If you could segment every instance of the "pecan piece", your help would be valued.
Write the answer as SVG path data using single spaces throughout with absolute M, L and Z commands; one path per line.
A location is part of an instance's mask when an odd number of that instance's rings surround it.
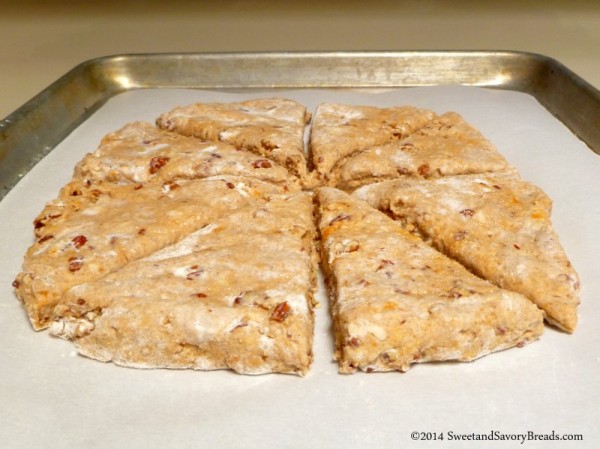
M 69 271 L 74 272 L 79 271 L 83 265 L 83 258 L 81 257 L 73 257 L 69 258 L 69 263 L 68 267 Z
M 54 238 L 55 237 L 51 234 L 47 234 L 49 235 L 44 236 L 38 240 L 38 243 L 43 243 L 49 240 Z
M 350 220 L 351 216 L 346 214 L 341 214 L 332 219 L 331 222 L 329 224 L 330 226 L 335 223 L 338 222 Z
M 52 215 L 47 215 L 41 218 L 34 220 L 33 224 L 35 229 L 38 229 L 45 226 L 47 222 L 53 219 L 58 218 L 63 214 L 50 214 Z
M 83 235 L 79 235 L 75 237 L 72 240 L 73 245 L 78 249 L 85 245 L 87 241 L 87 238 Z
M 357 347 L 360 346 L 360 340 L 356 337 L 352 337 L 348 340 L 348 344 L 353 347 Z
M 428 176 L 430 169 L 429 165 L 427 164 L 421 164 L 417 169 L 418 172 L 420 176 L 426 177 Z
M 383 259 L 382 260 L 380 264 L 377 268 L 376 271 L 379 271 L 387 266 L 396 264 L 391 260 Z
M 473 216 L 475 212 L 473 209 L 468 208 L 463 210 L 462 211 L 461 209 L 460 214 L 466 217 L 471 217 Z
M 282 322 L 286 319 L 289 314 L 291 310 L 291 308 L 288 303 L 285 301 L 284 302 L 278 303 L 273 310 L 271 314 L 270 319 L 274 320 L 275 321 Z
M 149 166 L 149 170 L 150 174 L 154 174 L 167 163 L 170 159 L 169 157 L 159 156 L 155 157 L 153 157 L 150 161 Z
M 15 279 L 12 283 L 12 287 L 16 289 L 18 289 L 20 287 L 20 283 L 18 279 Z
M 448 298 L 458 299 L 462 297 L 463 295 L 461 292 L 453 288 L 453 289 L 450 290 L 447 295 Z
M 269 160 L 265 159 L 258 159 L 253 162 L 252 166 L 257 169 L 260 168 L 271 168 L 271 164 Z
M 260 143 L 262 148 L 268 151 L 271 151 L 278 148 L 279 147 L 275 144 L 265 139 L 262 139 Z

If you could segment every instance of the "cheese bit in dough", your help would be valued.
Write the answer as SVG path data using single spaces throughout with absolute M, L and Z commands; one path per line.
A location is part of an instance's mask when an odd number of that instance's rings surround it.
M 526 344 L 543 333 L 543 314 L 538 308 L 520 294 L 500 289 L 468 272 L 463 266 L 439 253 L 391 219 L 362 201 L 333 188 L 321 188 L 318 193 L 323 266 L 329 291 L 335 338 L 335 358 L 339 361 L 339 372 L 408 370 L 412 363 L 450 360 L 469 361 L 495 351 Z
M 483 174 L 451 177 L 425 181 L 408 179 L 384 182 L 363 187 L 353 194 L 400 221 L 413 224 L 438 249 L 461 263 L 474 273 L 501 287 L 521 293 L 532 301 L 545 312 L 547 321 L 565 331 L 573 333 L 577 322 L 577 307 L 579 303 L 579 280 L 551 225 L 551 201 L 543 191 L 513 174 Z
M 329 184 L 348 191 L 367 184 L 404 177 L 411 177 L 431 179 L 452 175 L 508 171 L 514 170 L 487 139 L 477 130 L 464 121 L 460 115 L 450 112 L 431 120 L 424 126 L 404 139 L 381 145 L 367 148 L 353 153 L 337 162 L 330 175 Z
M 144 183 L 159 177 L 163 182 L 176 181 L 182 179 L 195 179 L 221 175 L 244 176 L 258 179 L 278 185 L 291 191 L 300 189 L 298 179 L 288 173 L 286 169 L 261 156 L 243 151 L 239 151 L 231 145 L 219 142 L 204 142 L 198 139 L 166 131 L 144 122 L 137 122 L 129 124 L 105 137 L 96 151 L 87 155 L 76 167 L 75 177 L 82 180 L 103 181 L 122 183 Z
M 435 118 L 436 114 L 431 111 L 410 106 L 385 108 L 339 104 L 323 103 L 317 109 L 312 125 L 310 139 L 310 145 L 311 159 L 319 178 L 331 185 L 334 180 L 330 180 L 334 166 L 357 151 L 373 146 L 386 144 L 406 138 Z
M 313 204 L 309 195 L 300 193 L 293 195 L 271 195 L 267 202 L 248 205 L 229 215 L 213 221 L 175 245 L 128 264 L 103 279 L 74 287 L 66 293 L 63 303 L 57 307 L 51 333 L 73 341 L 80 353 L 91 358 L 137 368 L 187 368 L 206 370 L 229 368 L 243 374 L 284 373 L 304 375 L 312 362 L 313 320 L 313 295 L 316 288 L 316 259 L 314 244 Z
M 306 182 L 307 168 L 304 146 L 304 132 L 306 124 L 310 121 L 310 115 L 304 106 L 294 101 L 281 98 L 251 100 L 237 103 L 198 103 L 186 106 L 177 107 L 159 117 L 156 122 L 159 127 L 187 136 L 193 136 L 206 141 L 219 141 L 228 143 L 241 150 L 249 151 L 273 161 L 285 168 L 292 174 Z
M 34 222 L 36 241 L 27 251 L 21 272 L 15 280 L 16 293 L 24 305 L 34 329 L 46 328 L 52 319 L 52 310 L 66 290 L 75 285 L 99 279 L 133 260 L 139 259 L 179 240 L 218 218 L 250 203 L 265 203 L 267 194 L 280 192 L 281 189 L 271 184 L 248 178 L 232 177 L 215 177 L 197 180 L 185 180 L 163 183 L 159 181 L 142 184 L 91 183 L 75 179 L 63 188 L 57 199 L 49 203 Z

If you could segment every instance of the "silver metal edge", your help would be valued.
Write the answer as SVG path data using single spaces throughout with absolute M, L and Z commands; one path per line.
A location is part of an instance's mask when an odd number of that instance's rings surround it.
M 364 52 L 332 51 L 327 52 L 195 53 L 138 54 L 106 56 L 81 63 L 0 122 L 0 199 L 43 157 L 105 102 L 116 94 L 133 89 L 155 88 L 266 89 L 290 88 L 409 87 L 448 84 L 456 84 L 514 90 L 531 94 L 596 152 L 600 152 L 600 92 L 556 60 L 539 54 L 509 51 L 396 51 Z

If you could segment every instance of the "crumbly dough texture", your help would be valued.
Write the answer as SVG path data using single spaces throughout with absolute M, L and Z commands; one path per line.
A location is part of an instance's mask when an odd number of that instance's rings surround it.
M 250 203 L 265 203 L 267 194 L 281 191 L 277 186 L 249 178 L 231 177 L 214 177 L 200 180 L 186 180 L 140 184 L 87 183 L 76 179 L 63 188 L 58 198 L 47 205 L 35 221 L 36 241 L 26 253 L 22 271 L 16 278 L 17 294 L 24 304 L 34 328 L 39 329 L 47 327 L 53 318 L 53 309 L 61 300 L 62 294 L 72 286 L 98 279 L 137 259 L 144 257 L 168 245 L 174 244 L 187 235 L 220 217 Z
M 438 252 L 388 217 L 361 201 L 333 188 L 321 188 L 318 193 L 319 209 L 319 227 L 322 239 L 323 256 L 322 260 L 329 290 L 336 345 L 335 357 L 339 362 L 341 372 L 407 370 L 412 363 L 451 360 L 469 361 L 495 351 L 522 345 L 535 339 L 543 332 L 543 315 L 539 309 L 520 294 L 500 289 L 468 272 L 463 266 Z
M 268 159 L 246 151 L 238 151 L 234 146 L 220 142 L 208 142 L 163 130 L 143 121 L 128 124 L 119 130 L 106 136 L 96 151 L 87 155 L 76 167 L 75 177 L 83 180 L 104 181 L 120 183 L 144 183 L 156 178 L 166 181 L 175 181 L 181 179 L 197 179 L 220 175 L 244 176 L 269 182 L 291 191 L 300 189 L 299 180 L 284 168 L 274 163 Z
M 514 170 L 487 139 L 477 130 L 464 121 L 460 115 L 450 112 L 434 118 L 404 139 L 394 141 L 388 144 L 368 147 L 355 152 L 337 162 L 329 175 L 329 184 L 344 190 L 350 191 L 367 184 L 404 177 L 431 179 L 447 176 L 466 174 L 510 171 Z
M 574 331 L 577 321 L 577 307 L 579 303 L 579 279 L 567 257 L 551 224 L 551 201 L 542 190 L 522 180 L 515 174 L 482 174 L 458 176 L 426 181 L 411 179 L 388 181 L 363 187 L 353 194 L 358 198 L 364 199 L 374 207 L 384 211 L 408 225 L 413 225 L 439 250 L 460 262 L 474 273 L 503 288 L 522 293 L 542 309 L 550 323 L 568 332 Z
M 455 113 L 441 114 L 409 106 L 386 108 L 322 103 L 316 111 L 309 143 L 312 168 L 304 154 L 304 134 L 310 115 L 302 104 L 278 97 L 234 103 L 209 103 L 178 107 L 158 117 L 156 126 L 142 122 L 131 123 L 105 137 L 97 149 L 78 162 L 73 178 L 34 220 L 35 239 L 13 284 L 35 330 L 50 327 L 51 333 L 73 341 L 81 355 L 126 366 L 207 369 L 228 368 L 247 375 L 275 372 L 305 375 L 312 360 L 314 290 L 318 261 L 312 195 L 301 191 L 327 185 L 355 192 L 353 197 L 327 186 L 319 190 L 322 263 L 329 289 L 340 372 L 407 370 L 412 363 L 439 360 L 472 360 L 488 353 L 532 341 L 542 333 L 542 314 L 526 297 L 542 309 L 548 322 L 570 332 L 576 327 L 579 281 L 550 225 L 550 200 L 538 189 L 525 182 L 484 137 Z
M 312 125 L 310 140 L 310 147 L 311 159 L 319 179 L 330 185 L 331 172 L 336 164 L 358 151 L 372 146 L 385 144 L 405 139 L 437 116 L 434 112 L 409 106 L 386 108 L 381 108 L 370 106 L 360 106 L 330 103 L 325 103 L 318 106 Z
M 199 103 L 174 109 L 161 115 L 156 122 L 159 127 L 188 136 L 193 136 L 206 141 L 221 141 L 270 159 L 288 170 L 303 181 L 307 183 L 307 167 L 304 149 L 304 132 L 306 124 L 310 121 L 310 115 L 304 106 L 294 101 L 280 98 L 250 100 L 237 103 Z
M 126 366 L 207 369 L 230 368 L 240 373 L 257 374 L 276 372 L 303 375 L 308 371 L 312 358 L 313 318 L 312 307 L 316 281 L 312 200 L 307 193 L 292 195 L 270 195 L 265 202 L 255 202 L 212 222 L 174 245 L 132 263 L 98 281 L 79 285 L 68 291 L 51 327 L 51 333 L 74 341 L 80 353 L 93 358 Z M 242 224 L 252 232 L 239 232 Z

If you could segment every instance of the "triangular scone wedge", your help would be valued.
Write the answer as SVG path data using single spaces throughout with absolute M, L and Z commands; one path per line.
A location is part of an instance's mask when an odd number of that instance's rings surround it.
M 331 173 L 335 165 L 355 152 L 376 145 L 381 145 L 406 138 L 435 118 L 436 114 L 431 111 L 410 106 L 383 108 L 371 106 L 360 106 L 330 103 L 322 103 L 318 108 L 313 119 L 310 138 L 310 150 L 312 162 L 320 179 L 330 184 Z
M 579 299 L 579 280 L 551 225 L 551 201 L 542 190 L 511 174 L 483 174 L 451 177 L 428 181 L 416 180 L 404 180 L 388 181 L 364 187 L 356 191 L 354 195 L 365 200 L 378 209 L 386 211 L 399 220 L 414 224 L 435 247 L 464 265 L 473 272 L 497 285 L 523 294 L 544 310 L 547 321 L 570 333 L 576 328 Z
M 304 181 L 308 172 L 304 147 L 304 128 L 310 120 L 310 115 L 304 106 L 292 100 L 280 98 L 250 100 L 237 103 L 200 103 L 179 107 L 161 115 L 156 122 L 159 127 L 187 136 L 192 136 L 208 141 L 220 141 L 228 143 L 240 149 L 246 150 L 276 162 Z
M 535 339 L 543 332 L 543 314 L 538 308 L 520 294 L 500 289 L 468 272 L 463 266 L 439 253 L 393 220 L 359 200 L 333 188 L 321 188 L 318 193 L 323 262 L 329 291 L 336 346 L 336 358 L 341 372 L 407 370 L 412 363 L 450 360 L 469 361 L 495 351 L 522 345 Z
M 246 206 L 232 214 L 212 222 L 175 245 L 129 264 L 101 280 L 72 288 L 55 311 L 56 320 L 50 328 L 50 333 L 72 340 L 81 354 L 95 359 L 138 368 L 189 368 L 201 370 L 230 368 L 240 373 L 257 374 L 276 372 L 303 375 L 308 371 L 312 358 L 313 322 L 313 296 L 316 286 L 316 259 L 314 253 L 313 199 L 307 194 L 300 193 L 291 196 L 273 195 L 265 203 Z
M 22 271 L 14 282 L 17 295 L 23 303 L 34 328 L 41 329 L 48 326 L 54 306 L 59 302 L 64 291 L 72 286 L 98 279 L 128 263 L 175 243 L 185 236 L 222 216 L 250 203 L 264 203 L 268 194 L 280 192 L 281 189 L 271 184 L 248 178 L 230 177 L 218 177 L 191 181 L 183 180 L 177 182 L 136 184 L 88 183 L 75 180 L 63 188 L 58 199 L 50 202 L 34 222 L 37 241 L 29 248 L 25 256 Z
M 134 122 L 105 137 L 96 151 L 87 155 L 76 167 L 75 177 L 84 180 L 124 183 L 145 183 L 152 179 L 158 178 L 164 182 L 182 179 L 195 179 L 221 175 L 244 176 L 258 179 L 278 185 L 291 191 L 300 189 L 298 179 L 290 174 L 286 169 L 265 158 L 249 152 L 238 150 L 231 145 L 219 142 L 204 142 L 198 139 L 166 131 L 144 122 Z
M 430 179 L 453 175 L 508 171 L 514 170 L 487 139 L 477 130 L 470 125 L 458 114 L 450 112 L 433 119 L 405 139 L 379 146 L 370 147 L 351 154 L 346 158 L 339 161 L 333 169 L 330 178 L 330 184 L 347 191 L 353 190 L 363 185 L 407 176 Z

